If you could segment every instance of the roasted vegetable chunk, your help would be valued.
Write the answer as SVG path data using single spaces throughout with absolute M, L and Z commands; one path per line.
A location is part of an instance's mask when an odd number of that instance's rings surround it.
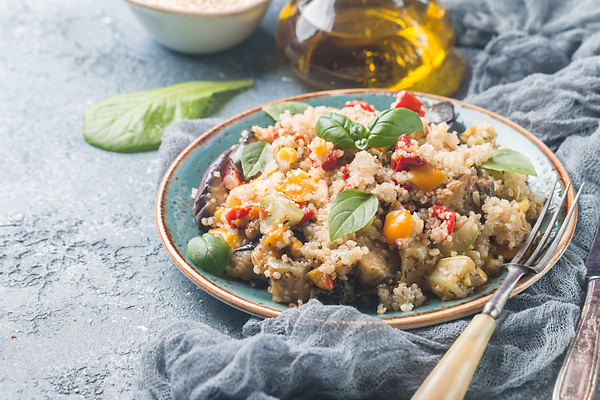
M 274 302 L 285 303 L 295 303 L 299 300 L 306 301 L 310 298 L 310 291 L 306 276 L 310 268 L 308 262 L 295 261 L 286 263 L 273 258 L 267 261 L 268 274 L 271 292 Z
M 405 283 L 409 286 L 412 284 L 423 280 L 429 269 L 425 262 L 425 261 L 428 256 L 428 246 L 422 242 L 416 242 L 407 248 L 401 250 L 400 254 L 401 258 L 401 268 L 400 281 Z
M 356 282 L 354 278 L 348 275 L 347 277 L 336 279 L 334 288 L 332 290 L 326 291 L 323 294 L 319 295 L 319 299 L 325 304 L 350 304 L 355 300 L 356 296 Z
M 438 247 L 441 253 L 445 257 L 450 257 L 452 252 L 456 252 L 456 256 L 465 252 L 473 243 L 479 235 L 479 229 L 476 223 L 471 220 L 467 220 L 461 227 L 455 230 L 452 234 L 453 239 L 451 245 L 446 245 L 442 242 Z
M 357 264 L 357 279 L 359 286 L 363 288 L 376 286 L 381 283 L 394 278 L 399 267 L 400 262 L 396 253 L 387 249 L 384 245 L 376 243 L 374 246 L 369 246 L 369 253 L 362 257 Z
M 466 297 L 474 288 L 483 284 L 487 281 L 487 275 L 480 269 L 475 267 L 473 260 L 466 256 L 459 256 L 455 257 L 444 258 L 438 261 L 433 272 L 425 279 L 431 291 L 443 300 L 447 300 L 458 299 Z
M 453 211 L 458 212 L 466 216 L 470 210 L 476 213 L 481 213 L 481 207 L 488 196 L 494 196 L 494 182 L 491 180 L 479 179 L 476 177 L 468 175 L 462 175 L 460 179 L 452 182 L 438 195 L 436 203 Z

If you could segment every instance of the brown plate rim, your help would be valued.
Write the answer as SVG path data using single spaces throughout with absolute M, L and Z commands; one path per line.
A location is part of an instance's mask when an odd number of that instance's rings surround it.
M 286 98 L 255 107 L 230 118 L 202 134 L 181 152 L 172 163 L 162 179 L 157 193 L 155 210 L 157 227 L 160 238 L 169 255 L 175 263 L 189 279 L 213 296 L 238 309 L 260 317 L 277 317 L 282 311 L 258 304 L 233 294 L 204 277 L 191 266 L 179 252 L 167 234 L 163 200 L 166 187 L 174 171 L 179 165 L 192 151 L 196 147 L 228 125 L 250 114 L 261 110 L 267 105 L 288 101 L 299 101 L 308 99 L 338 95 L 367 94 L 372 93 L 393 95 L 398 92 L 385 89 L 341 89 L 309 93 Z M 463 304 L 418 315 L 400 317 L 382 318 L 383 321 L 396 328 L 409 329 L 445 322 L 478 313 L 492 296 L 493 292 Z M 568 173 L 556 155 L 539 139 L 524 128 L 508 119 L 483 108 L 451 98 L 419 92 L 409 92 L 415 95 L 422 96 L 443 101 L 449 101 L 485 114 L 508 125 L 522 134 L 535 144 L 551 161 L 565 185 L 570 182 Z M 525 290 L 547 273 L 563 254 L 572 238 L 577 220 L 577 208 L 576 208 L 557 250 L 546 268 L 538 274 L 525 276 L 517 284 L 512 292 L 511 297 Z M 576 195 L 572 185 L 567 195 L 567 207 L 571 206 Z

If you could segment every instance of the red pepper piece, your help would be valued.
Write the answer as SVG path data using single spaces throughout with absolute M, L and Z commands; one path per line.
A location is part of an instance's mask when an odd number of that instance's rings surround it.
M 348 181 L 347 180 L 349 177 L 350 171 L 349 173 L 349 168 L 346 164 L 346 166 L 341 167 L 340 171 L 341 171 L 342 176 L 341 176 L 344 181 Z
M 237 227 L 235 223 L 236 220 L 243 218 L 249 214 L 253 207 L 252 206 L 248 206 L 246 207 L 237 207 L 233 208 L 226 213 L 225 218 L 227 222 L 232 228 L 236 228 Z
M 307 143 L 308 143 L 308 139 L 306 135 L 304 134 L 297 134 L 297 136 L 296 134 L 294 138 L 295 140 L 299 140 L 301 139 L 305 141 Z
M 404 143 L 406 148 L 408 149 L 411 145 L 411 142 L 409 138 L 408 139 L 408 135 L 404 134 L 399 137 L 396 144 L 396 148 L 397 150 L 399 148 L 398 144 L 400 143 Z
M 242 184 L 242 177 L 240 173 L 234 168 L 230 162 L 225 168 L 223 172 L 223 184 L 229 191 L 238 186 Z
M 427 161 L 415 155 L 413 156 L 408 156 L 398 155 L 396 152 L 392 154 L 391 163 L 392 168 L 397 172 L 404 171 L 408 170 L 413 167 L 427 164 Z
M 337 158 L 335 154 L 335 150 L 334 152 L 332 152 L 327 160 L 327 161 L 324 162 L 321 167 L 325 170 L 331 170 L 335 168 L 337 164 Z
M 280 138 L 279 131 L 282 127 L 280 123 L 281 122 L 277 122 L 274 127 L 273 130 L 273 140 Z
M 307 205 L 303 203 L 297 202 L 297 203 L 301 209 L 304 215 L 303 218 L 298 224 L 299 225 L 303 224 L 307 222 L 314 216 L 315 212 L 314 210 L 310 209 Z
M 265 218 L 268 216 L 268 212 L 265 207 L 262 207 L 261 205 L 260 210 L 260 217 Z
M 331 275 L 327 275 L 325 279 L 324 284 L 325 288 L 329 290 L 332 289 L 333 289 L 334 286 L 333 281 L 331 277 Z
M 371 112 L 373 112 L 375 111 L 373 107 L 368 103 L 363 101 L 355 100 L 354 101 L 348 102 L 346 105 L 346 107 L 353 107 L 357 104 L 364 110 Z
M 404 189 L 409 192 L 411 192 L 412 188 L 409 186 L 400 186 L 400 188 Z
M 423 103 L 418 99 L 414 96 L 403 90 L 399 92 L 398 91 L 397 95 L 395 108 L 406 108 L 417 113 L 421 117 L 425 117 L 425 107 Z
M 456 213 L 442 206 L 438 205 L 432 205 L 432 215 L 442 221 L 447 221 L 448 234 L 452 234 L 453 230 L 454 230 L 456 217 Z
M 341 174 L 342 179 L 346 182 L 350 175 L 349 167 L 347 165 L 340 168 Z M 352 187 L 350 184 L 346 183 L 344 187 L 343 187 L 341 191 L 346 191 L 344 190 L 352 189 Z

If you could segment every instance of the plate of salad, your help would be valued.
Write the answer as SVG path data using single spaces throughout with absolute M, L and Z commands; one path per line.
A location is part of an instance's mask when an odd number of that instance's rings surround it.
M 511 259 L 526 239 L 553 182 L 563 191 L 570 179 L 560 161 L 540 140 L 516 124 L 489 111 L 455 100 L 427 94 L 365 89 L 313 93 L 282 100 L 243 112 L 202 134 L 175 159 L 160 184 L 156 205 L 157 226 L 162 242 L 176 265 L 193 281 L 216 298 L 257 316 L 272 317 L 315 298 L 327 304 L 348 304 L 402 329 L 424 326 L 465 316 L 479 311 L 506 275 L 500 266 Z M 576 221 L 572 219 L 558 250 L 545 272 L 556 262 L 570 241 Z M 544 274 L 523 277 L 512 294 L 522 292 Z M 570 190 L 567 204 L 575 197 Z

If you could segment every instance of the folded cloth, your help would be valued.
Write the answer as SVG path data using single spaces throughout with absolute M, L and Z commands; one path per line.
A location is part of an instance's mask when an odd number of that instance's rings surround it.
M 576 187 L 586 183 L 579 205 L 578 223 L 572 242 L 557 265 L 529 289 L 508 301 L 467 394 L 467 399 L 549 399 L 561 359 L 574 333 L 585 284 L 585 262 L 600 214 L 600 3 L 588 1 L 447 0 L 457 27 L 458 43 L 473 48 L 485 46 L 478 56 L 466 101 L 497 112 L 522 125 L 550 145 L 567 169 Z M 315 300 L 299 308 L 288 310 L 276 319 L 251 320 L 245 325 L 243 339 L 231 338 L 199 322 L 180 322 L 167 329 L 145 347 L 138 377 L 137 398 L 168 399 L 243 398 L 260 399 L 361 398 L 408 399 L 469 322 L 468 318 L 408 331 L 391 329 L 380 321 L 345 306 L 323 306 Z M 180 122 L 165 131 L 165 149 L 160 150 L 161 161 L 168 164 L 177 150 L 206 129 L 205 120 Z

